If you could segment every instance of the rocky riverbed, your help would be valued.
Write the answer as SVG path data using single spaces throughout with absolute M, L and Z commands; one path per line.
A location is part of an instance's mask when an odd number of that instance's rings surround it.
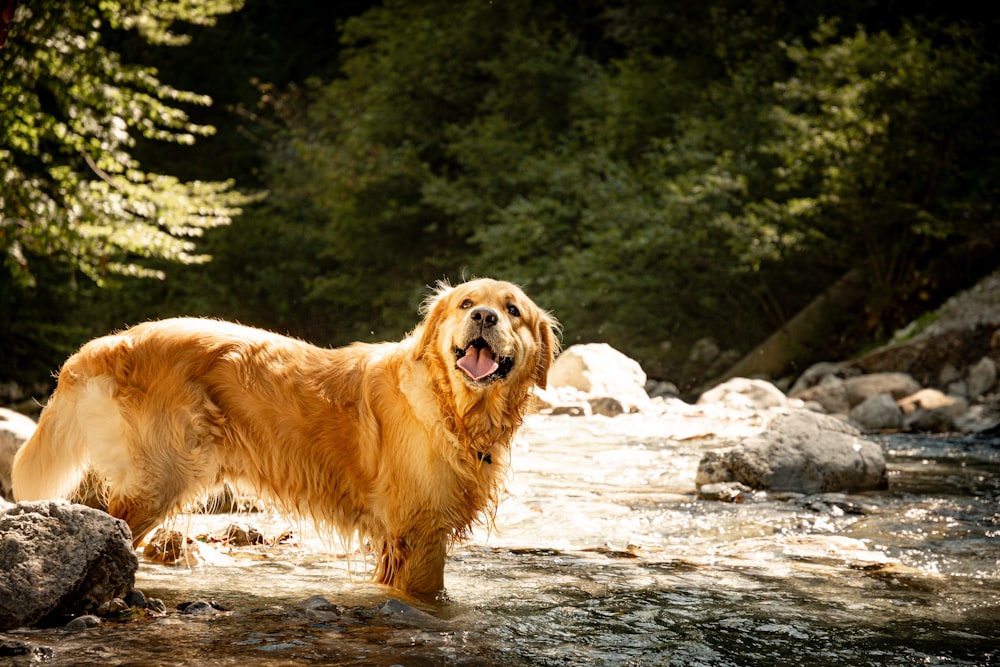
M 19 664 L 129 664 L 170 658 L 175 664 L 244 662 L 248 656 L 275 664 L 310 658 L 337 664 L 625 664 L 774 664 L 819 664 L 796 648 L 803 640 L 826 648 L 828 662 L 987 664 L 997 659 L 1000 595 L 999 547 L 1000 449 L 996 367 L 1000 345 L 1000 280 L 995 279 L 946 305 L 934 323 L 910 339 L 850 362 L 817 364 L 789 388 L 762 378 L 733 378 L 687 403 L 673 395 L 667 383 L 647 380 L 639 365 L 607 346 L 574 346 L 563 352 L 514 452 L 514 471 L 493 530 L 455 548 L 447 569 L 451 599 L 432 606 L 402 600 L 366 581 L 370 567 L 360 546 L 313 534 L 309 528 L 257 510 L 233 516 L 193 514 L 168 525 L 162 545 L 147 544 L 134 554 L 119 524 L 83 506 L 27 504 L 0 509 L 4 579 L 0 652 Z M 9 493 L 9 460 L 35 423 L 16 411 L 0 410 L 0 492 Z M 229 526 L 244 524 L 240 537 Z

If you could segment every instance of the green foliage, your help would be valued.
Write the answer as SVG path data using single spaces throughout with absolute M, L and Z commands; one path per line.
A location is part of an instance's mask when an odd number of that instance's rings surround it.
M 779 161 L 768 197 L 747 203 L 748 229 L 770 228 L 793 241 L 779 253 L 801 252 L 824 253 L 845 265 L 862 256 L 868 264 L 873 296 L 868 306 L 878 321 L 907 294 L 898 288 L 915 279 L 923 262 L 946 242 L 990 232 L 982 225 L 993 216 L 969 209 L 968 193 L 985 189 L 996 195 L 995 166 L 983 172 L 979 157 L 987 146 L 996 147 L 995 117 L 990 98 L 997 81 L 997 62 L 972 47 L 974 32 L 967 27 L 905 24 L 898 34 L 869 33 L 861 27 L 849 36 L 839 37 L 833 21 L 824 23 L 811 35 L 812 47 L 803 39 L 787 44 L 786 51 L 796 70 L 792 77 L 775 83 L 780 98 L 771 113 L 777 130 L 776 139 L 761 148 Z M 888 320 L 888 328 L 902 324 Z
M 562 319 L 567 342 L 605 340 L 639 357 L 653 371 L 676 371 L 690 342 L 707 334 L 738 350 L 765 336 L 841 273 L 862 262 L 874 271 L 872 313 L 926 262 L 935 242 L 975 233 L 990 216 L 966 205 L 969 192 L 993 191 L 986 171 L 962 175 L 954 170 L 975 151 L 965 117 L 989 125 L 988 102 L 996 84 L 995 57 L 985 58 L 975 28 L 904 21 L 896 31 L 841 27 L 807 12 L 781 14 L 720 2 L 669 14 L 674 30 L 655 30 L 656 1 L 622 7 L 597 2 L 574 13 L 556 2 L 388 3 L 346 23 L 341 77 L 288 102 L 287 129 L 274 143 L 272 197 L 313 210 L 310 226 L 322 235 L 308 298 L 334 313 L 354 313 L 353 331 L 385 332 L 396 308 L 412 301 L 420 285 L 437 277 L 488 274 L 519 281 Z M 675 358 L 664 357 L 662 341 L 674 342 Z M 857 20 L 865 10 L 856 4 L 844 10 Z
M 694 385 L 702 369 L 686 369 L 687 351 L 702 336 L 745 352 L 852 267 L 865 267 L 873 290 L 858 327 L 842 333 L 848 355 L 864 338 L 898 328 L 925 307 L 936 280 L 931 267 L 961 243 L 996 249 L 999 142 L 996 19 L 968 23 L 927 2 L 814 3 L 720 0 L 682 5 L 655 0 L 615 2 L 389 0 L 340 23 L 338 48 L 321 29 L 311 42 L 290 48 L 284 14 L 303 15 L 271 0 L 247 7 L 258 14 L 215 38 L 239 51 L 219 69 L 203 53 L 186 61 L 163 50 L 113 49 L 108 38 L 126 27 L 168 46 L 185 40 L 171 28 L 176 21 L 209 22 L 229 3 L 105 3 L 75 7 L 44 1 L 20 9 L 7 47 L 0 51 L 0 243 L 10 274 L 38 291 L 6 287 L 0 299 L 28 313 L 26 294 L 41 304 L 69 303 L 114 324 L 181 312 L 229 317 L 329 343 L 398 337 L 411 325 L 426 284 L 487 274 L 517 281 L 563 321 L 565 342 L 607 341 L 639 359 L 650 373 Z M 224 224 L 246 200 L 225 181 L 187 182 L 158 173 L 210 176 L 236 165 L 271 194 L 229 227 Z M 243 110 L 238 122 L 229 109 L 203 109 L 208 99 L 163 85 L 159 68 L 133 60 L 168 66 L 188 88 L 211 85 Z M 112 299 L 90 290 L 117 275 L 161 275 L 169 267 L 172 278 Z M 207 119 L 227 119 L 224 148 L 185 162 L 177 145 L 213 145 Z M 286 63 L 335 52 L 301 68 L 325 79 L 277 75 Z M 249 81 L 261 81 L 262 107 L 251 106 Z M 279 93 L 280 76 L 296 79 Z
M 71 3 L 45 1 L 19 4 L 7 44 L 0 52 L 0 245 L 6 270 L 21 285 L 35 285 L 34 261 L 68 264 L 101 285 L 114 275 L 162 277 L 162 271 L 151 269 L 143 260 L 155 257 L 183 263 L 206 261 L 193 242 L 207 229 L 228 223 L 248 198 L 232 190 L 232 182 L 183 182 L 172 176 L 145 172 L 131 154 L 137 137 L 186 144 L 212 133 L 213 128 L 192 122 L 181 106 L 210 104 L 209 97 L 172 88 L 158 80 L 156 69 L 124 62 L 118 53 L 104 45 L 107 30 L 134 29 L 151 42 L 181 44 L 186 38 L 171 31 L 176 21 L 211 22 L 218 13 L 235 9 L 234 2 Z

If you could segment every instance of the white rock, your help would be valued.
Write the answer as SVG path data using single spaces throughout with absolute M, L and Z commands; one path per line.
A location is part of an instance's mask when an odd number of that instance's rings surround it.
M 15 411 L 0 407 L 0 498 L 13 499 L 11 487 L 11 471 L 14 456 L 22 444 L 29 438 L 36 428 L 36 423 L 29 417 Z
M 726 381 L 704 392 L 697 401 L 699 405 L 718 403 L 728 407 L 758 409 L 765 409 L 775 407 L 784 407 L 788 405 L 788 399 L 780 389 L 770 382 L 758 379 L 741 378 L 737 377 Z
M 629 411 L 640 411 L 649 407 L 650 399 L 645 390 L 646 376 L 639 363 L 605 343 L 573 345 L 561 353 L 550 369 L 548 375 L 548 388 L 564 395 L 563 388 L 575 389 L 585 400 L 599 398 L 615 398 Z

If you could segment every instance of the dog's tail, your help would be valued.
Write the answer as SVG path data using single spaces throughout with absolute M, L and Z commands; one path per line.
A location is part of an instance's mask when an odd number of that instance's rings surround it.
M 88 465 L 88 438 L 99 438 L 117 426 L 120 414 L 111 401 L 110 378 L 69 379 L 62 377 L 56 392 L 43 410 L 36 430 L 15 455 L 11 475 L 14 497 L 18 501 L 71 497 L 79 487 Z

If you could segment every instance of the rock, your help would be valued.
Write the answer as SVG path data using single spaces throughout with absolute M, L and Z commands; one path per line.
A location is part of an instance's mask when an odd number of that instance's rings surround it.
M 784 407 L 788 405 L 788 400 L 784 393 L 773 384 L 765 380 L 744 378 L 732 378 L 706 391 L 699 397 L 697 404 L 702 405 L 716 403 L 735 408 L 765 409 L 775 407 Z
M 551 410 L 547 413 L 553 416 L 561 416 L 559 415 L 578 417 L 588 415 L 589 411 L 585 407 L 578 405 L 558 405 L 551 408 Z
M 144 593 L 140 590 L 132 590 L 125 596 L 124 601 L 127 606 L 132 607 L 137 607 L 143 609 L 147 608 L 148 602 Z
M 133 550 L 131 533 L 125 523 L 98 510 L 61 501 L 39 501 L 16 504 L 0 511 L 0 571 L 5 573 L 0 579 L 0 629 L 36 624 L 46 619 L 94 610 L 103 603 L 132 589 L 138 562 Z
M 734 502 L 738 503 L 745 502 L 751 497 L 752 489 L 744 484 L 737 482 L 721 482 L 717 483 L 705 484 L 699 487 L 697 497 L 704 500 L 713 500 L 725 502 Z
M 919 410 L 932 411 L 940 411 L 948 414 L 954 419 L 962 416 L 968 407 L 967 402 L 957 397 L 944 394 L 939 390 L 931 388 L 924 388 L 898 400 L 898 405 L 904 414 L 911 414 Z
M 196 564 L 198 560 L 198 547 L 194 542 L 187 539 L 185 535 L 177 531 L 159 528 L 147 541 L 142 553 L 144 560 L 158 564 L 171 565 L 180 563 L 190 565 Z
M 615 398 L 611 397 L 600 397 L 589 400 L 591 410 L 591 414 L 612 417 L 624 414 L 626 411 L 622 403 Z
M 968 411 L 968 402 L 959 397 L 945 394 L 939 390 L 931 388 L 925 388 L 899 400 L 898 403 L 904 415 L 904 426 L 909 429 L 917 431 L 939 433 L 951 432 L 959 430 L 957 423 Z
M 985 356 L 968 369 L 966 384 L 969 398 L 975 400 L 990 390 L 996 385 L 998 372 L 997 364 L 991 357 Z
M 233 523 L 228 526 L 225 532 L 225 538 L 228 546 L 237 547 L 259 545 L 266 543 L 264 537 L 257 529 L 250 526 Z
M 101 619 L 95 615 L 88 614 L 72 619 L 66 626 L 67 629 L 72 630 L 82 630 L 89 629 L 100 626 L 102 623 Z
M 912 394 L 921 389 L 921 385 L 910 374 L 895 372 L 882 372 L 862 375 L 845 379 L 844 383 L 848 403 L 851 408 L 878 394 L 888 394 L 897 400 Z
M 548 374 L 548 386 L 554 389 L 568 387 L 583 395 L 585 400 L 609 397 L 617 399 L 628 412 L 638 411 L 648 407 L 651 401 L 645 390 L 646 376 L 639 363 L 606 344 L 595 344 L 572 345 L 562 352 L 553 364 Z
M 0 408 L 0 497 L 13 501 L 11 482 L 11 471 L 14 456 L 22 444 L 29 438 L 36 428 L 36 424 L 34 420 L 18 412 L 5 408 Z
M 359 611 L 357 615 L 361 619 L 378 618 L 380 622 L 398 627 L 405 627 L 429 629 L 442 629 L 447 627 L 447 623 L 428 613 L 399 600 L 391 598 L 373 608 Z
M 809 388 L 789 395 L 808 403 L 812 403 L 821 406 L 822 410 L 828 414 L 848 414 L 851 408 L 847 396 L 847 390 L 843 379 L 833 376 L 827 376 L 821 383 Z
M 864 429 L 870 431 L 875 431 L 901 428 L 903 424 L 903 413 L 896 401 L 891 395 L 883 393 L 869 398 L 853 408 L 849 414 L 850 419 L 857 423 Z
M 877 444 L 864 440 L 857 429 L 836 418 L 803 410 L 796 410 L 775 419 L 766 431 L 746 439 L 736 447 L 725 452 L 707 452 L 699 463 L 696 479 L 697 486 L 722 482 L 739 482 L 755 489 L 812 493 L 881 489 L 887 487 L 885 460 L 881 449 Z
M 645 390 L 648 396 L 652 398 L 662 397 L 663 398 L 678 398 L 681 394 L 679 389 L 676 384 L 668 381 L 663 381 L 648 379 L 645 385 Z
M 962 376 L 959 370 L 952 363 L 946 363 L 939 372 L 938 377 L 938 386 L 947 386 L 955 382 L 960 381 Z
M 859 373 L 857 370 L 840 363 L 826 362 L 818 362 L 807 368 L 795 381 L 788 393 L 789 397 L 797 397 L 804 391 L 831 379 L 841 380 Z
M 214 616 L 230 610 L 225 607 L 212 600 L 195 600 L 195 601 L 180 603 L 177 608 L 182 614 L 200 616 Z
M 721 349 L 715 341 L 710 338 L 702 338 L 694 342 L 689 352 L 688 361 L 700 364 L 707 364 L 715 360 L 721 354 Z

